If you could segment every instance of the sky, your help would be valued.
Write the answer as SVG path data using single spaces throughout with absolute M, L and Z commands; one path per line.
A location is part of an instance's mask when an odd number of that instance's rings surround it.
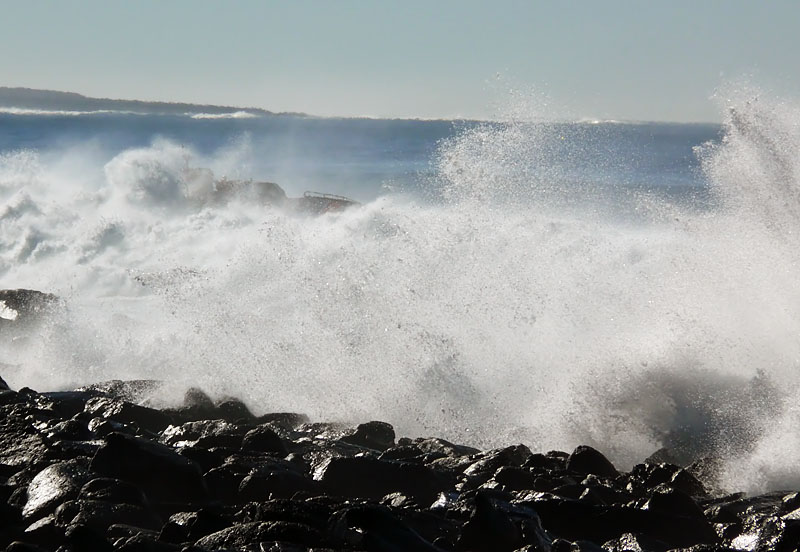
M 243 0 L 224 2 L 205 0 L 78 0 L 74 1 L 0 0 L 0 86 L 19 86 L 78 92 L 88 96 L 230 105 L 335 116 L 450 118 L 493 118 L 521 97 L 536 117 L 551 118 L 683 121 L 717 121 L 721 114 L 711 96 L 730 81 L 746 81 L 779 94 L 800 98 L 800 1 L 678 0 L 663 1 L 371 0 Z

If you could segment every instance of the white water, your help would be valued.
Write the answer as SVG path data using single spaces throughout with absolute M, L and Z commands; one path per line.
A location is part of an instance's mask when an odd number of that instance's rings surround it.
M 723 143 L 698 150 L 718 205 L 712 210 L 680 207 L 651 197 L 625 198 L 626 209 L 636 208 L 639 217 L 624 218 L 608 207 L 624 197 L 593 196 L 586 206 L 550 161 L 559 154 L 553 137 L 534 124 L 469 130 L 444 145 L 437 163 L 447 202 L 436 206 L 387 197 L 341 214 L 309 219 L 258 206 L 244 198 L 225 206 L 205 205 L 210 182 L 182 178 L 184 159 L 226 175 L 247 161 L 247 148 L 232 147 L 209 158 L 160 140 L 149 148 L 126 151 L 104 164 L 90 143 L 51 153 L 16 152 L 0 159 L 0 288 L 31 287 L 64 296 L 69 310 L 7 353 L 20 367 L 2 376 L 13 386 L 49 390 L 110 378 L 158 378 L 169 382 L 168 401 L 189 385 L 241 397 L 257 412 L 294 409 L 318 419 L 386 420 L 404 435 L 435 435 L 482 446 L 524 442 L 534 449 L 570 449 L 579 443 L 594 444 L 627 468 L 664 445 L 686 455 L 721 454 L 726 460 L 726 482 L 730 488 L 756 490 L 799 485 L 796 395 L 800 354 L 800 288 L 797 284 L 800 162 L 800 108 L 787 102 L 759 99 L 731 97 Z

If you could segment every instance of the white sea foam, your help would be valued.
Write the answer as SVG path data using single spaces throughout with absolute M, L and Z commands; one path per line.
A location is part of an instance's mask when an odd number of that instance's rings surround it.
M 247 119 L 256 118 L 259 116 L 255 113 L 244 111 L 235 111 L 237 112 L 225 113 L 188 113 L 189 116 L 194 119 Z
M 0 107 L 0 113 L 23 116 L 81 116 L 103 114 L 136 114 L 135 112 L 115 110 L 55 110 L 12 107 Z
M 123 152 L 99 167 L 90 149 L 42 154 L 24 151 L 0 157 L 0 286 L 40 288 L 64 296 L 69 309 L 12 354 L 21 367 L 3 377 L 11 384 L 45 390 L 116 377 L 166 379 L 175 398 L 188 384 L 244 398 L 255 411 L 298 410 L 322 419 L 391 421 L 401 434 L 442 436 L 487 447 L 521 440 L 535 449 L 569 449 L 582 442 L 598 446 L 625 468 L 665 445 L 684 458 L 705 454 L 723 455 L 728 486 L 755 490 L 799 484 L 796 394 L 800 353 L 800 292 L 797 287 L 800 142 L 798 108 L 786 102 L 753 98 L 750 92 L 729 104 L 722 142 L 698 149 L 714 195 L 713 208 L 685 208 L 648 196 L 609 195 L 609 191 L 576 187 L 567 170 L 569 153 L 552 127 L 521 122 L 473 127 L 443 144 L 436 163 L 446 202 L 429 205 L 389 196 L 340 214 L 306 218 L 244 201 L 212 206 L 202 200 L 214 183 L 206 173 L 186 173 L 186 159 L 222 174 L 249 157 L 246 141 L 208 157 L 166 141 Z M 621 218 L 613 204 L 623 198 L 639 218 Z

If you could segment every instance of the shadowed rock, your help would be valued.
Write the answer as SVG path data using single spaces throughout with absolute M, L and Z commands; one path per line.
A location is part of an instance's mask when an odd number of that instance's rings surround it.
M 105 444 L 97 452 L 91 462 L 92 471 L 105 476 L 127 480 L 141 487 L 151 500 L 170 502 L 190 502 L 204 499 L 208 495 L 198 465 L 165 446 L 139 438 L 118 433 L 113 433 L 105 438 Z
M 354 434 L 342 437 L 341 441 L 352 444 L 380 451 L 384 451 L 394 446 L 395 434 L 393 427 L 388 423 L 377 421 L 372 421 L 367 423 L 358 425 Z
M 56 507 L 68 499 L 77 497 L 82 485 L 91 478 L 88 468 L 89 461 L 85 458 L 57 463 L 47 467 L 36 475 L 28 486 L 27 491 L 27 500 L 22 512 L 24 517 L 28 520 L 37 520 L 55 511 Z
M 566 470 L 583 474 L 593 474 L 602 477 L 617 477 L 619 473 L 610 461 L 601 453 L 592 447 L 586 446 L 578 446 L 567 459 Z

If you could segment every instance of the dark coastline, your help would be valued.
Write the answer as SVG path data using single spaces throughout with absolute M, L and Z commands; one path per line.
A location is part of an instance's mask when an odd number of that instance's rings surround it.
M 373 421 L 352 428 L 330 423 L 312 423 L 302 414 L 276 413 L 256 417 L 236 398 L 215 403 L 199 389 L 188 390 L 182 407 L 160 410 L 137 404 L 158 383 L 149 381 L 111 381 L 65 392 L 39 393 L 30 389 L 11 390 L 0 379 L 0 547 L 10 551 L 148 550 L 163 551 L 262 550 L 459 550 L 463 551 L 516 550 L 730 550 L 748 544 L 748 550 L 794 550 L 800 536 L 800 493 L 783 492 L 750 497 L 741 494 L 721 495 L 714 487 L 714 463 L 707 459 L 684 468 L 652 459 L 622 474 L 599 452 L 586 446 L 566 452 L 535 453 L 522 444 L 483 452 L 435 438 L 397 439 L 391 425 Z
M 683 467 L 665 449 L 622 473 L 598 450 L 581 445 L 571 452 L 535 452 L 522 443 L 485 451 L 435 438 L 398 438 L 390 424 L 374 420 L 354 427 L 313 421 L 299 413 L 273 413 L 256 416 L 236 397 L 215 401 L 199 388 L 188 389 L 180 407 L 156 409 L 148 401 L 162 383 L 153 380 L 107 381 L 72 390 L 40 393 L 28 388 L 14 390 L 0 377 L 0 548 L 9 551 L 265 551 L 344 550 L 385 551 L 649 551 L 796 550 L 800 539 L 800 492 L 784 491 L 752 496 L 719 489 L 719 461 L 702 457 Z M 61 303 L 59 297 L 31 290 L 0 290 L 0 336 L 22 335 Z

